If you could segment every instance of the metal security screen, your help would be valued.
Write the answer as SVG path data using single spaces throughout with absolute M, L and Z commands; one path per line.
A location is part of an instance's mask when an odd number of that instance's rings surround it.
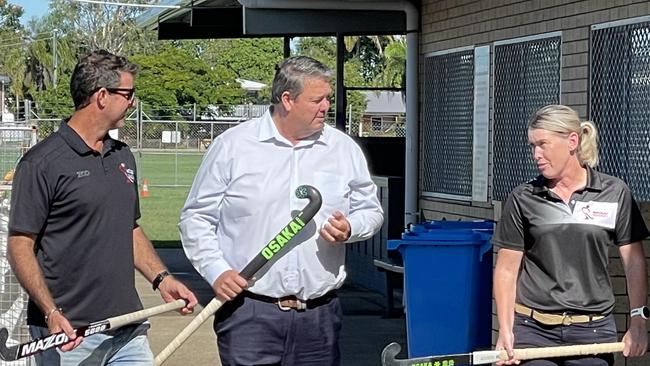
M 599 129 L 600 137 L 600 170 L 623 179 L 629 186 L 637 200 L 650 201 L 650 116 L 648 112 L 650 108 L 650 21 L 645 22 L 612 27 L 592 27 L 591 40 L 591 81 L 590 116 Z
M 422 175 L 424 192 L 466 197 L 472 197 L 472 164 L 474 83 L 474 50 L 470 50 L 429 56 L 425 58 L 425 79 L 424 102 Z
M 560 91 L 560 50 L 561 40 L 559 36 L 499 44 L 495 43 L 494 52 L 494 148 L 493 169 L 494 173 L 493 200 L 504 200 L 514 187 L 538 175 L 532 160 L 531 153 L 527 141 L 527 123 L 532 114 L 538 109 L 546 105 L 559 103 Z

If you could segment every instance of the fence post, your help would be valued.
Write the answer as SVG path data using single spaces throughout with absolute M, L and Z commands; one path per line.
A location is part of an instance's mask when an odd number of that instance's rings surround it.
M 351 103 L 348 107 L 349 112 L 348 113 L 348 135 L 352 136 L 352 105 Z
M 180 134 L 178 121 L 176 121 L 175 124 L 175 132 L 174 137 L 175 147 L 175 151 L 174 155 L 175 159 L 174 170 L 174 185 L 178 187 L 178 145 L 180 138 Z
M 24 102 L 25 124 L 28 125 L 31 119 L 31 101 L 27 99 L 25 99 Z
M 136 115 L 136 145 L 139 151 L 141 151 L 142 147 L 142 137 L 143 133 L 142 118 L 143 103 L 141 100 L 138 104 L 138 107 Z

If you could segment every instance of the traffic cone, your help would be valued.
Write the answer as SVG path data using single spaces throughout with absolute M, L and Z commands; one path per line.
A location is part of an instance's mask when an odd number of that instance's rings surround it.
M 141 198 L 144 198 L 149 197 L 148 182 L 149 181 L 145 178 L 143 181 L 142 189 L 140 194 Z

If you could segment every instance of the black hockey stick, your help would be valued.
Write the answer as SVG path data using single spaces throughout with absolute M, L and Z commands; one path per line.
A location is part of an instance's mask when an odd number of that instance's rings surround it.
M 258 255 L 255 256 L 242 270 L 239 274 L 247 280 L 252 279 L 255 274 L 268 262 L 272 260 L 278 253 L 281 253 L 283 248 L 288 248 L 285 245 L 291 238 L 299 233 L 316 214 L 320 208 L 322 203 L 322 198 L 320 192 L 314 187 L 307 185 L 302 185 L 297 188 L 295 193 L 298 198 L 307 199 L 309 200 L 308 204 L 272 239 L 265 245 Z M 160 365 L 166 361 L 168 357 L 186 341 L 201 325 L 206 320 L 216 312 L 223 305 L 223 301 L 215 297 L 200 313 L 196 315 L 192 322 L 185 327 L 155 358 L 155 365 Z
M 399 344 L 395 343 L 391 343 L 384 348 L 381 358 L 383 366 L 422 366 L 445 365 L 470 365 L 489 364 L 508 359 L 506 351 L 502 350 L 497 350 L 477 351 L 469 353 L 449 355 L 420 357 L 407 359 L 396 359 L 395 356 L 400 352 L 401 348 Z M 612 343 L 590 344 L 578 345 L 514 349 L 514 358 L 520 360 L 587 355 L 593 355 L 607 353 L 622 352 L 624 345 L 621 341 Z
M 186 300 L 179 299 L 172 302 L 146 309 L 94 322 L 81 327 L 75 328 L 75 335 L 84 337 L 103 332 L 110 329 L 114 329 L 129 324 L 145 320 L 152 316 L 182 308 L 186 305 Z M 5 327 L 0 330 L 0 358 L 4 361 L 14 361 L 52 348 L 57 347 L 69 342 L 68 336 L 63 332 L 56 333 L 18 345 L 7 347 L 8 331 Z

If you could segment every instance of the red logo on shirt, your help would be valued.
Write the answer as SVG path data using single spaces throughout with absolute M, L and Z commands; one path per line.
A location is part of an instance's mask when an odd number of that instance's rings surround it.
M 124 163 L 120 163 L 119 167 L 118 168 L 125 176 L 127 180 L 127 183 L 129 183 L 133 184 L 135 181 L 135 177 L 133 169 L 127 168 L 127 167 Z
M 593 218 L 591 210 L 589 205 L 585 205 L 587 206 L 582 207 L 581 211 L 585 216 L 584 220 L 593 220 Z

